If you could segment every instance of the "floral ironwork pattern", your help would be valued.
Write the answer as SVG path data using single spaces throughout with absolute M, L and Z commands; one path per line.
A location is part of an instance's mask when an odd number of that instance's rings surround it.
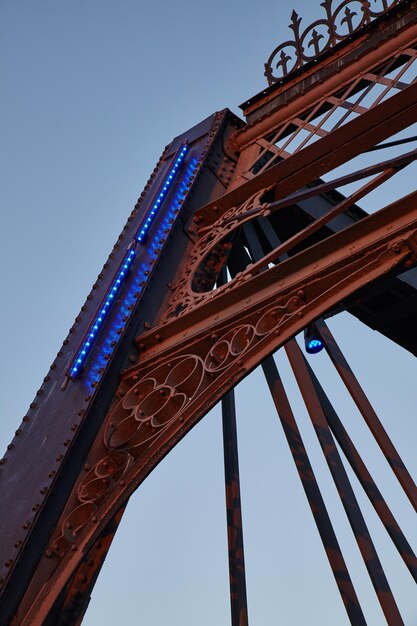
M 324 0 L 321 4 L 325 11 L 325 16 L 309 25 L 304 31 L 301 27 L 302 19 L 294 9 L 289 27 L 293 31 L 294 39 L 286 41 L 275 48 L 265 65 L 265 74 L 269 85 L 280 80 L 299 68 L 318 57 L 319 55 L 348 37 L 393 7 L 399 4 L 403 0 L 343 0 L 338 6 L 334 6 L 334 0 Z

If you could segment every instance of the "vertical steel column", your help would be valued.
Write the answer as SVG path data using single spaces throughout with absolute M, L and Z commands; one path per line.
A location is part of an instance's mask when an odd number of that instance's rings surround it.
M 389 626 L 400 626 L 404 624 L 370 535 L 334 440 L 329 428 L 322 408 L 307 370 L 300 348 L 293 338 L 286 344 L 285 349 L 322 449 L 359 548 L 373 585 L 378 599 Z
M 417 487 L 410 475 L 395 447 L 380 421 L 339 347 L 328 327 L 321 319 L 316 324 L 317 329 L 322 337 L 326 350 L 336 368 L 374 437 L 415 510 L 417 511 Z
M 366 626 L 366 621 L 361 608 L 340 547 L 312 468 L 302 439 L 273 357 L 269 357 L 263 362 L 262 367 L 289 446 L 304 490 L 306 495 L 319 533 L 349 619 L 352 626 Z
M 370 473 L 325 392 L 305 357 L 303 356 L 305 364 L 328 423 L 333 434 L 374 508 L 380 519 L 415 581 L 417 582 L 417 559 L 412 548 L 403 533 L 399 525 L 374 481 Z
M 225 478 L 226 498 L 227 524 L 230 590 L 232 626 L 248 626 L 248 620 L 244 552 L 241 507 L 240 488 L 235 403 L 234 390 L 222 397 L 222 412 Z
M 225 483 L 227 522 L 230 594 L 232 626 L 248 626 L 248 619 L 244 551 L 241 507 L 240 484 L 235 401 L 234 389 L 223 397 L 221 402 L 222 412 Z M 223 284 L 227 281 L 226 268 L 223 266 L 218 283 Z

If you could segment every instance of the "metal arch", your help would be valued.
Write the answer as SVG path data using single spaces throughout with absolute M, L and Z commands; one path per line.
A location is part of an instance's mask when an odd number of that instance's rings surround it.
M 103 379 L 112 381 L 101 416 L 102 424 L 81 450 L 71 447 L 68 459 L 75 458 L 78 465 L 68 492 L 52 536 L 41 545 L 25 594 L 12 623 L 22 625 L 52 623 L 54 611 L 66 610 L 75 624 L 81 621 L 87 594 L 92 587 L 128 499 L 147 474 L 217 401 L 226 397 L 234 385 L 262 362 L 292 451 L 304 458 L 300 476 L 313 511 L 321 496 L 311 472 L 284 392 L 269 355 L 285 344 L 312 415 L 325 447 L 331 447 L 334 462 L 333 434 L 370 490 L 370 496 L 411 572 L 415 575 L 415 557 L 371 482 L 367 471 L 292 340 L 297 332 L 335 307 L 343 308 L 351 296 L 384 276 L 417 266 L 417 192 L 337 234 L 304 249 L 291 259 L 281 260 L 291 245 L 299 244 L 333 217 L 351 208 L 354 202 L 416 158 L 414 153 L 373 168 L 374 179 L 349 198 L 341 200 L 330 213 L 282 244 L 275 240 L 270 253 L 261 254 L 252 267 L 243 266 L 231 282 L 210 293 L 206 293 L 234 246 L 224 235 L 253 226 L 254 220 L 264 219 L 308 193 L 299 188 L 317 182 L 317 178 L 417 120 L 417 86 L 388 78 L 384 72 L 368 76 L 370 84 L 386 84 L 388 90 L 399 87 L 399 94 L 370 108 L 348 102 L 347 94 L 337 99 L 333 94 L 325 102 L 352 111 L 356 106 L 359 118 L 327 133 L 309 117 L 290 119 L 317 139 L 316 143 L 291 154 L 274 149 L 270 163 L 262 166 L 244 183 L 236 177 L 250 170 L 275 142 L 265 138 L 266 129 L 276 129 L 276 121 L 266 120 L 234 133 L 235 144 L 251 148 L 237 162 L 233 150 L 223 156 L 221 167 L 213 154 L 204 162 L 213 175 L 205 197 L 190 226 L 192 214 L 183 213 L 188 232 L 181 232 L 180 275 L 161 294 L 162 307 L 153 312 L 157 327 L 138 336 L 134 351 L 128 340 L 133 338 L 133 328 L 115 357 L 111 378 L 107 369 Z M 331 525 L 323 509 L 315 517 L 350 619 L 355 626 L 365 622 L 342 561 Z M 416 487 L 379 428 L 356 383 L 343 363 L 346 379 L 410 500 L 416 505 Z M 401 624 L 401 618 L 388 589 L 374 552 L 363 554 L 389 624 Z M 369 542 L 366 530 L 338 459 L 335 477 L 357 536 Z M 194 132 L 194 142 L 208 133 L 208 153 L 226 117 L 217 115 L 210 131 Z M 338 367 L 342 363 L 324 326 L 318 326 Z M 155 247 L 147 275 L 161 267 L 161 248 Z M 200 157 L 190 187 L 202 172 Z M 175 145 L 162 159 L 166 161 L 175 153 Z M 354 1 L 346 0 L 336 11 Z M 159 243 L 165 253 L 165 237 Z M 121 372 L 121 385 L 114 384 Z M 173 277 L 166 267 L 163 275 Z
M 417 192 L 365 220 L 250 280 L 244 281 L 217 297 L 215 305 L 206 303 L 180 318 L 142 337 L 142 363 L 125 373 L 119 393 L 122 398 L 106 419 L 87 460 L 91 470 L 76 484 L 49 547 L 56 556 L 43 564 L 49 571 L 34 597 L 34 601 L 17 618 L 23 626 L 41 620 L 52 607 L 62 586 L 68 581 L 78 564 L 80 554 L 93 543 L 103 528 L 154 466 L 221 397 L 263 360 L 306 326 L 366 284 L 409 261 L 417 265 L 417 210 L 414 206 Z M 95 480 L 110 479 L 96 493 Z M 134 430 L 130 422 L 140 415 Z

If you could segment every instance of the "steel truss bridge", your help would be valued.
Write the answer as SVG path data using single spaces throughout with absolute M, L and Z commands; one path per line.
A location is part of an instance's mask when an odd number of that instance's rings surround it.
M 409 131 L 417 121 L 417 0 L 344 0 L 339 4 L 324 0 L 322 17 L 305 29 L 294 11 L 291 20 L 292 38 L 274 50 L 264 68 L 270 86 L 242 105 L 245 121 L 223 109 L 173 140 L 165 149 L 34 400 L 0 462 L 2 507 L 0 517 L 0 625 L 81 624 L 95 583 L 129 499 L 153 469 L 215 404 L 222 402 L 232 625 L 248 625 L 234 387 L 258 366 L 263 371 L 349 621 L 355 626 L 367 623 L 273 355 L 279 348 L 286 353 L 385 619 L 390 626 L 405 624 L 346 470 L 347 463 L 356 476 L 412 578 L 417 581 L 417 558 L 347 429 L 294 337 L 305 330 L 307 352 L 325 349 L 412 508 L 417 509 L 417 487 L 325 321 L 344 310 L 411 353 L 417 355 L 417 190 L 369 215 L 357 205 L 381 185 L 396 185 L 396 175 L 417 159 Z M 386 158 L 385 147 L 399 147 L 396 157 Z M 358 167 L 358 156 L 367 158 L 367 167 Z M 344 195 L 338 190 L 348 185 L 352 191 Z

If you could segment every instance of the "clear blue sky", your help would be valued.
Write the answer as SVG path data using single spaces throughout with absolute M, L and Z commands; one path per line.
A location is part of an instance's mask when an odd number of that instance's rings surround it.
M 289 36 L 287 27 L 293 4 L 267 0 L 261 2 L 166 0 L 153 3 L 139 0 L 0 0 L 0 166 L 2 325 L 0 359 L 2 390 L 0 397 L 0 440 L 3 450 L 19 424 L 166 143 L 174 137 L 226 105 L 238 114 L 238 104 L 264 88 L 263 64 L 274 47 Z M 220 414 L 214 409 L 169 456 L 146 481 L 131 502 L 98 583 L 84 623 L 88 626 L 138 625 L 151 626 L 227 626 L 230 622 Z M 263 380 L 257 372 L 242 384 L 237 396 L 250 626 L 344 626 L 348 623 L 289 452 Z M 343 314 L 330 323 L 410 469 L 416 474 L 415 435 L 415 393 L 417 369 L 415 359 Z M 384 622 L 352 537 L 283 357 L 277 359 L 290 389 L 305 440 L 311 445 L 313 464 L 324 485 L 323 490 L 370 625 L 381 626 Z M 324 354 L 311 358 L 351 432 L 361 437 L 361 448 L 376 476 L 384 476 L 380 485 L 417 550 L 415 518 L 362 426 L 354 406 L 342 388 Z M 417 606 L 414 582 L 402 567 L 382 528 L 358 491 L 408 626 L 417 626 Z M 309 22 L 322 14 L 318 0 L 294 0 L 294 6 Z M 415 178 L 402 179 L 403 188 L 412 187 Z M 374 209 L 387 198 L 373 195 Z

